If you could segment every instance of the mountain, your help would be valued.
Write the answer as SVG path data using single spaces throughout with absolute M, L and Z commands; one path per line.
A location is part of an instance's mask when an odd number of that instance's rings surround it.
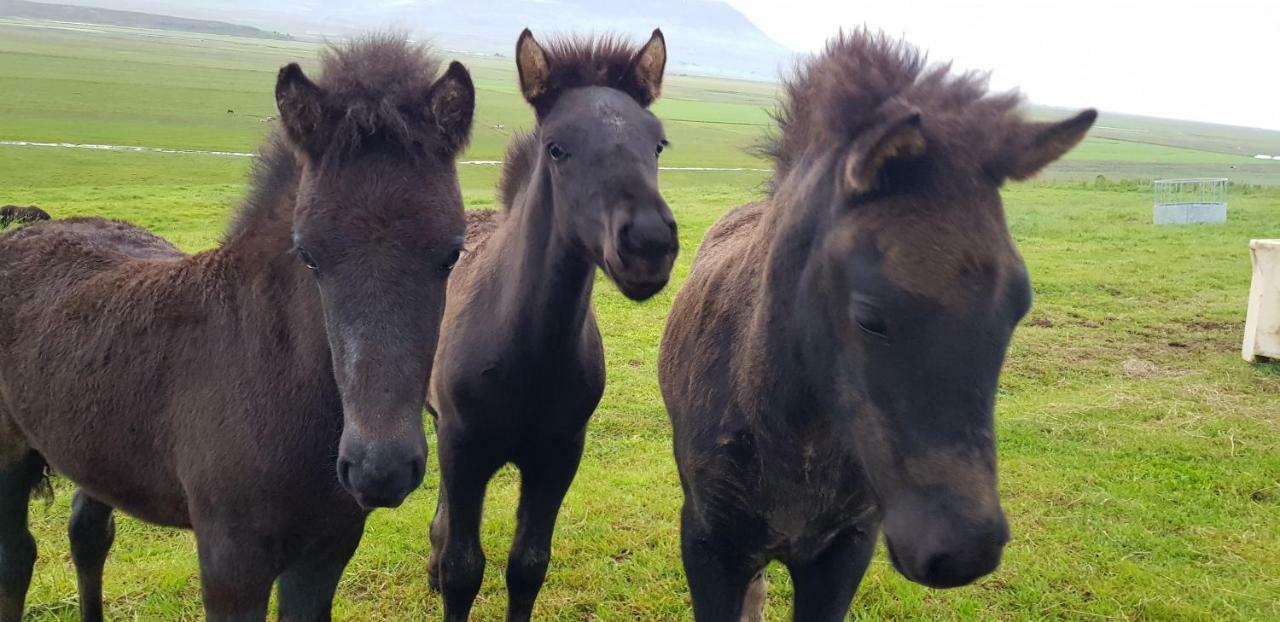
M 301 36 L 340 36 L 371 29 L 396 27 L 430 39 L 442 47 L 470 52 L 511 54 L 517 34 L 527 26 L 542 35 L 558 32 L 614 32 L 629 35 L 642 42 L 655 26 L 663 29 L 669 47 L 670 71 L 685 73 L 772 80 L 789 61 L 793 53 L 769 38 L 733 7 L 719 0 L 647 0 L 642 2 L 615 0 L 359 0 L 339 2 L 264 0 L 189 0 L 181 3 L 154 0 L 75 0 L 80 4 L 200 19 L 226 21 Z
M 287 35 L 262 30 L 254 27 L 212 20 L 193 19 L 133 11 L 73 5 L 31 2 L 24 0 L 0 0 L 0 16 L 59 21 L 102 24 L 131 27 L 273 39 L 290 39 Z

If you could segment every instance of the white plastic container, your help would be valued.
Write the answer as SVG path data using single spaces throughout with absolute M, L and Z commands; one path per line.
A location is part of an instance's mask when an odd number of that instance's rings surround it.
M 1250 245 L 1253 270 L 1242 355 L 1246 361 L 1255 362 L 1260 358 L 1280 360 L 1280 240 L 1253 240 Z

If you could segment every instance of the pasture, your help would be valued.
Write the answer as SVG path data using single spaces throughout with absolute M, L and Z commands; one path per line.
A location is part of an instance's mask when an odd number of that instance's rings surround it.
M 942 593 L 909 584 L 878 555 L 854 603 L 852 619 L 1079 620 L 1264 620 L 1280 618 L 1280 366 L 1247 366 L 1237 356 L 1249 279 L 1247 240 L 1280 235 L 1280 162 L 1252 160 L 1251 154 L 1280 152 L 1276 134 L 1231 129 L 1206 137 L 1204 127 L 1105 115 L 1096 134 L 1039 181 L 1010 185 L 1004 194 L 1011 228 L 1029 265 L 1035 289 L 1035 308 L 1016 333 L 1002 382 L 997 414 L 1003 497 L 1014 536 L 1000 571 L 972 586 Z M 591 427 L 584 461 L 561 515 L 548 579 L 536 615 L 551 620 L 684 620 L 689 614 L 676 528 L 680 494 L 656 377 L 657 345 L 666 313 L 705 229 L 727 209 L 758 197 L 767 173 L 744 171 L 664 171 L 663 191 L 679 222 L 683 252 L 670 287 L 645 305 L 627 301 L 602 279 L 595 296 L 608 359 L 609 386 Z M 284 62 L 315 57 L 312 44 L 147 31 L 0 22 L 0 141 L 64 142 L 250 152 L 268 128 L 275 71 Z M 243 188 L 248 158 L 194 154 L 134 153 L 0 144 L 0 203 L 38 204 L 57 218 L 87 214 L 113 216 L 147 226 L 190 252 L 215 246 Z M 426 589 L 427 528 L 436 501 L 435 466 L 424 485 L 401 509 L 377 511 L 339 589 L 336 617 L 345 620 L 416 620 L 438 618 L 441 598 Z M 743 150 L 767 130 L 774 86 L 748 82 L 672 76 L 658 107 L 674 146 L 662 157 L 665 166 L 761 169 L 768 164 Z M 123 518 L 106 574 L 106 614 L 113 619 L 198 619 L 202 614 L 192 536 Z M 57 480 L 52 504 L 33 503 L 32 524 L 41 552 L 27 606 L 31 620 L 76 620 L 75 582 L 65 537 L 70 486 Z M 1227 225 L 1157 229 L 1150 224 L 1150 185 L 1125 180 L 1188 174 L 1229 176 L 1252 185 L 1233 187 Z M 476 76 L 479 109 L 469 160 L 498 160 L 513 129 L 530 125 L 509 58 L 460 56 Z M 501 619 L 503 559 L 512 535 L 517 473 L 505 469 L 490 486 L 483 539 L 490 561 L 474 618 Z M 460 169 L 468 208 L 493 206 L 497 167 L 473 164 Z M 773 568 L 769 619 L 786 619 L 786 572 Z

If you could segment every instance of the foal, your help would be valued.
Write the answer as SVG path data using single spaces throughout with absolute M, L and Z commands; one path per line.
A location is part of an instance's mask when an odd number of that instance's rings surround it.
M 1028 123 L 1017 112 L 1017 95 L 987 95 L 984 79 L 927 67 L 916 49 L 861 30 L 835 39 L 787 83 L 770 198 L 733 210 L 709 231 L 669 318 L 661 346 L 660 381 L 675 434 L 674 448 L 685 497 L 681 518 L 682 555 L 698 622 L 759 619 L 765 590 L 761 571 L 772 559 L 786 563 L 794 583 L 794 620 L 842 621 L 871 556 L 882 525 L 894 568 L 913 581 L 937 588 L 964 585 L 997 568 L 1009 532 L 997 495 L 993 411 L 998 376 L 1013 329 L 1031 305 L 1029 276 L 1006 227 L 999 189 L 1005 179 L 1027 179 L 1080 141 L 1097 116 L 1091 109 L 1061 123 Z
M 510 147 L 502 183 L 503 213 L 482 212 L 470 214 L 466 256 L 453 273 L 430 394 L 437 420 L 441 481 L 440 502 L 430 530 L 432 549 L 429 568 L 432 584 L 443 590 L 446 620 L 465 620 L 480 586 L 485 562 L 478 538 L 486 483 L 503 464 L 514 463 L 522 473 L 517 531 L 507 564 L 508 620 L 528 620 L 546 572 L 555 517 L 581 460 L 586 426 L 603 393 L 605 376 L 602 346 L 590 299 L 597 267 L 603 269 L 629 299 L 647 300 L 665 285 L 677 252 L 675 222 L 657 187 L 657 159 L 666 142 L 661 124 L 646 108 L 658 96 L 667 52 L 660 31 L 638 51 L 614 40 L 560 41 L 544 49 L 526 29 L 518 41 L 517 56 L 521 90 L 536 112 L 537 127 Z
M 69 526 L 84 620 L 101 620 L 101 570 L 113 537 L 112 507 L 156 524 L 194 529 L 197 540 L 204 604 L 210 620 L 262 620 L 277 576 L 281 620 L 328 620 L 335 587 L 361 536 L 369 509 L 397 505 L 423 480 L 426 448 L 421 415 L 443 308 L 448 271 L 459 255 L 465 224 L 454 159 L 469 137 L 475 94 L 467 69 L 455 62 L 437 79 L 439 61 L 397 37 L 373 37 L 324 54 L 322 79 L 312 83 L 295 63 L 281 69 L 275 91 L 282 126 L 264 148 L 254 169 L 250 195 L 219 249 L 189 257 L 139 227 L 86 217 L 31 226 L 0 236 L 0 622 L 19 621 L 37 550 L 27 527 L 28 496 L 47 466 L 80 485 Z

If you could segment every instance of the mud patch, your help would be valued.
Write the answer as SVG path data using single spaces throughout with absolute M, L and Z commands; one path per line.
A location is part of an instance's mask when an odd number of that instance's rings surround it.
M 1146 360 L 1134 358 L 1126 359 L 1122 364 L 1122 368 L 1126 376 L 1133 378 L 1150 378 L 1164 375 L 1158 367 L 1153 363 Z
M 1184 326 L 1191 329 L 1213 331 L 1235 330 L 1237 328 L 1236 324 L 1228 322 L 1203 320 L 1191 321 L 1183 322 Z

